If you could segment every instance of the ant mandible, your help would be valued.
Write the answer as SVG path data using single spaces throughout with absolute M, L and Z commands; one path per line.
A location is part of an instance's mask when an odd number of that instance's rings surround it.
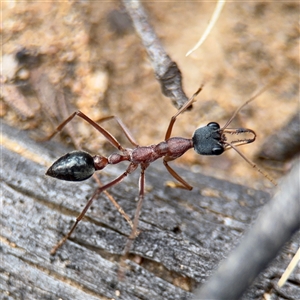
M 133 149 L 122 147 L 115 137 L 102 127 L 80 111 L 75 112 L 62 123 L 58 126 L 56 130 L 49 138 L 51 138 L 76 116 L 80 117 L 89 123 L 105 137 L 120 152 L 116 152 L 106 157 L 99 155 L 93 156 L 86 152 L 82 151 L 73 151 L 61 157 L 47 170 L 46 175 L 59 179 L 69 181 L 82 181 L 89 178 L 97 171 L 104 169 L 108 164 L 117 164 L 123 161 L 129 161 L 130 163 L 125 172 L 110 182 L 100 187 L 98 187 L 77 218 L 71 229 L 57 244 L 51 251 L 51 255 L 55 253 L 71 235 L 95 199 L 101 193 L 113 186 L 118 184 L 128 175 L 135 171 L 140 164 L 141 170 L 139 184 L 139 197 L 133 223 L 130 218 L 116 202 L 114 204 L 133 229 L 128 240 L 133 240 L 139 233 L 137 226 L 145 192 L 145 170 L 151 163 L 160 158 L 163 158 L 163 162 L 166 168 L 173 177 L 181 183 L 181 187 L 188 190 L 193 188 L 169 166 L 168 162 L 176 159 L 181 156 L 188 150 L 192 148 L 200 155 L 220 155 L 225 151 L 232 148 L 238 152 L 246 161 L 267 177 L 257 166 L 246 158 L 236 147 L 254 142 L 256 137 L 255 133 L 252 129 L 239 128 L 237 129 L 227 128 L 239 111 L 247 104 L 256 98 L 264 89 L 251 98 L 238 108 L 225 125 L 221 129 L 218 123 L 214 122 L 210 122 L 206 126 L 196 129 L 192 137 L 193 138 L 171 137 L 172 129 L 177 117 L 191 106 L 197 96 L 202 89 L 202 85 L 196 92 L 176 114 L 171 119 L 164 140 L 160 143 L 148 146 L 139 146 L 121 120 L 114 116 L 107 117 L 99 121 L 114 119 L 116 120 L 129 141 L 134 147 Z M 226 141 L 225 133 L 232 134 L 248 133 L 252 134 L 252 138 L 238 140 L 230 142 Z M 125 246 L 125 254 L 129 251 L 130 243 Z

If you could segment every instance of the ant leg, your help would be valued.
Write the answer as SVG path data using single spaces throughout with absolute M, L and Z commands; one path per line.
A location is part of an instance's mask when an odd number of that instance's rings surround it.
M 49 140 L 59 132 L 76 116 L 80 117 L 86 121 L 102 134 L 114 147 L 121 151 L 125 150 L 124 149 L 118 141 L 106 130 L 83 113 L 81 111 L 77 111 L 70 115 L 66 120 L 62 122 L 50 136 L 42 140 L 45 141 Z
M 200 87 L 193 95 L 183 106 L 171 119 L 165 136 L 165 140 L 167 140 L 170 138 L 173 126 L 175 122 L 177 117 L 187 109 L 191 106 L 192 103 L 196 101 L 195 98 L 200 92 L 202 90 L 203 86 L 202 84 Z
M 144 198 L 145 180 L 145 174 L 144 172 L 146 168 L 149 165 L 143 165 L 142 168 L 139 181 L 139 198 L 135 214 L 134 218 L 132 231 L 130 235 L 124 248 L 124 258 L 127 258 L 129 252 L 133 241 L 137 236 L 138 234 L 138 230 L 137 230 L 139 218 L 143 202 Z
M 123 151 L 125 150 L 121 145 L 116 139 L 115 137 L 110 134 L 110 133 L 98 124 L 92 120 L 90 118 L 80 111 L 79 110 L 76 114 L 80 117 L 84 119 L 86 121 L 102 134 L 112 145 L 113 146 L 117 148 L 118 150 Z
M 75 112 L 71 114 L 67 119 L 57 126 L 57 127 L 52 134 L 45 138 L 39 140 L 42 141 L 47 141 L 51 139 L 67 125 L 72 119 L 76 116 L 77 112 Z
M 163 162 L 166 168 L 171 175 L 183 185 L 178 186 L 180 187 L 188 190 L 192 190 L 194 188 L 191 186 L 181 177 L 169 166 L 166 160 L 163 160 Z
M 128 223 L 133 230 L 134 225 L 131 219 L 117 202 L 113 196 L 106 190 L 103 191 L 103 192 L 116 208 L 118 211 L 124 218 Z M 103 185 L 99 178 L 98 178 L 96 174 L 94 174 L 93 177 L 94 179 L 101 188 Z M 140 232 L 137 232 L 137 236 L 139 233 Z
M 138 144 L 127 127 L 125 125 L 118 117 L 114 116 L 107 116 L 109 117 L 105 117 L 97 121 L 100 122 L 106 121 L 111 119 L 115 119 L 123 132 L 127 138 L 128 140 L 133 146 L 138 147 Z
M 51 255 L 54 255 L 58 249 L 62 246 L 71 235 L 75 229 L 77 225 L 82 219 L 86 213 L 88 209 L 92 204 L 95 198 L 101 193 L 107 189 L 119 183 L 129 174 L 136 170 L 137 166 L 136 164 L 131 163 L 128 167 L 125 172 L 115 179 L 109 183 L 101 187 L 97 188 L 97 189 L 89 200 L 84 208 L 77 218 L 74 224 L 69 232 L 54 246 L 50 252 Z

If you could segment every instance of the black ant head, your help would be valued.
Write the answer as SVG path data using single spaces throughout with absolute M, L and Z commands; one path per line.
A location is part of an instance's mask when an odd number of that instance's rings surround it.
M 253 130 L 244 128 L 226 128 L 225 126 L 228 126 L 228 121 L 227 124 L 222 128 L 220 128 L 219 124 L 215 122 L 210 122 L 204 127 L 198 128 L 194 133 L 192 138 L 195 151 L 201 155 L 221 155 L 224 151 L 246 144 L 251 143 L 255 140 L 256 136 L 255 132 Z M 234 135 L 247 134 L 251 135 L 250 139 L 249 137 L 235 140 L 228 142 L 225 134 Z
M 67 181 L 82 181 L 87 179 L 93 175 L 95 171 L 94 159 L 89 153 L 82 151 L 73 151 L 63 156 L 53 163 L 53 165 L 47 170 L 46 175 L 59 179 Z
M 223 133 L 220 131 L 220 127 L 218 123 L 214 122 L 210 122 L 204 127 L 198 128 L 194 133 L 192 138 L 194 147 L 194 149 L 198 154 L 203 155 L 219 155 L 223 153 L 225 149 L 222 143 L 224 139 Z
M 220 155 L 225 151 L 232 148 L 238 152 L 241 156 L 245 158 L 236 148 L 236 147 L 254 142 L 256 138 L 256 134 L 253 130 L 244 128 L 228 128 L 229 125 L 243 107 L 252 101 L 268 88 L 266 85 L 265 87 L 239 107 L 234 113 L 224 126 L 220 128 L 219 124 L 215 122 L 211 122 L 207 124 L 207 126 L 199 128 L 194 132 L 192 139 L 194 148 L 197 153 L 201 155 Z M 228 142 L 226 138 L 225 134 L 235 135 L 244 134 L 249 134 L 252 136 L 243 138 Z M 200 88 L 199 90 L 195 95 L 201 90 Z

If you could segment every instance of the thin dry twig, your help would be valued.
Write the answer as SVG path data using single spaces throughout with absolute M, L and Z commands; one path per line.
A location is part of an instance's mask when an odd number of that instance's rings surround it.
M 285 284 L 287 280 L 296 267 L 300 260 L 300 246 L 298 250 L 296 253 L 285 271 L 282 275 L 279 281 L 278 282 L 278 286 L 281 287 Z
M 227 0 L 220 0 L 218 1 L 212 16 L 208 25 L 205 31 L 199 40 L 193 48 L 189 50 L 186 54 L 186 56 L 190 56 L 189 55 L 200 47 L 206 39 L 209 34 L 214 26 L 219 17 L 220 14 L 226 1 Z

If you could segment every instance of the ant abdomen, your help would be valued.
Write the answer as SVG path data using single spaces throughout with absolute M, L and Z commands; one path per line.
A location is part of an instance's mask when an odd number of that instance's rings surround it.
M 94 159 L 89 153 L 82 151 L 73 151 L 63 156 L 53 163 L 53 165 L 47 170 L 46 175 L 62 180 L 69 181 L 82 181 L 87 179 L 93 175 L 95 171 Z

